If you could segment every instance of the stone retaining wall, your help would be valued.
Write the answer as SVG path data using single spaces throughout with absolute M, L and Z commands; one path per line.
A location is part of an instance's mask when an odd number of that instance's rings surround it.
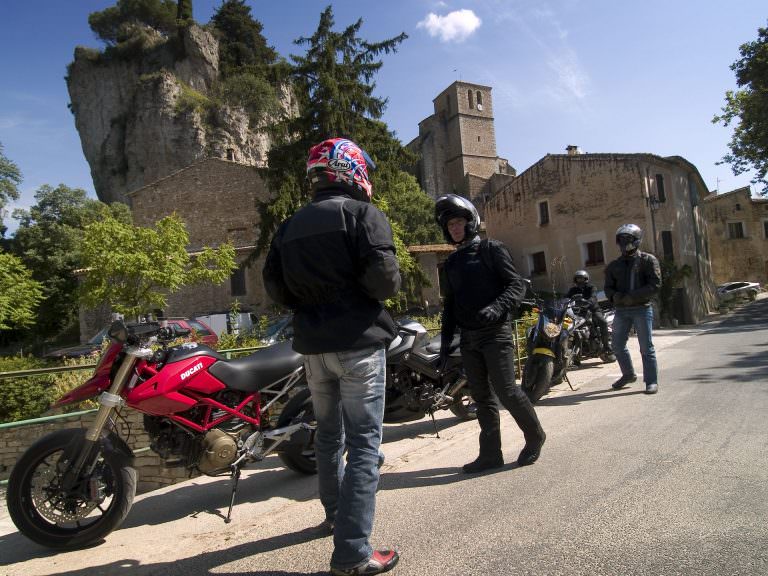
M 17 460 L 30 445 L 39 438 L 54 431 L 69 428 L 86 428 L 92 421 L 96 412 L 49 422 L 18 426 L 0 430 L 0 480 L 7 480 Z M 191 476 L 185 468 L 169 468 L 163 465 L 163 461 L 153 452 L 147 450 L 137 453 L 134 463 L 138 476 L 137 493 L 144 493 L 185 480 Z M 123 418 L 119 423 L 119 434 L 128 444 L 132 450 L 136 451 L 149 446 L 149 438 L 143 427 L 143 414 L 133 410 L 123 410 Z

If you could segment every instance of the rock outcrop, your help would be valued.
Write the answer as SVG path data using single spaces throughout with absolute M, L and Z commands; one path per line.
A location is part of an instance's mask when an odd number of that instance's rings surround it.
M 217 157 L 257 166 L 264 164 L 270 144 L 268 136 L 251 125 L 248 114 L 243 110 L 221 106 L 204 106 L 218 75 L 218 43 L 211 33 L 195 24 L 182 30 L 179 41 L 170 42 L 158 37 L 155 47 L 132 57 L 108 57 L 89 49 L 77 48 L 67 78 L 72 110 L 98 198 L 105 202 L 119 201 L 128 203 L 127 193 L 168 175 L 206 157 Z

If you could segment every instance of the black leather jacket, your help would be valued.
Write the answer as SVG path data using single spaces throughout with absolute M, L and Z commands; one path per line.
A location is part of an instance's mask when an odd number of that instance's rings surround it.
M 464 330 L 479 330 L 503 325 L 509 319 L 510 315 L 514 316 L 526 289 L 523 281 L 516 271 L 512 258 L 505 246 L 499 241 L 487 241 L 488 258 L 483 256 L 480 238 L 477 237 L 461 246 L 448 257 L 444 265 L 444 305 L 442 317 L 442 341 L 445 346 L 451 342 L 457 325 Z M 484 319 L 479 312 L 489 305 L 495 307 L 499 314 L 495 320 Z
M 659 262 L 652 254 L 638 251 L 632 256 L 622 256 L 609 263 L 605 270 L 605 285 L 604 289 L 606 296 L 617 308 L 633 306 L 648 306 L 659 291 L 661 284 L 661 274 Z
M 272 300 L 294 310 L 294 330 L 293 349 L 300 353 L 313 354 L 359 349 L 389 343 L 396 334 L 395 324 L 381 302 L 399 292 L 401 281 L 391 229 L 385 215 L 372 204 L 352 199 L 337 189 L 319 191 L 314 200 L 281 224 L 272 241 L 263 271 L 264 286 Z

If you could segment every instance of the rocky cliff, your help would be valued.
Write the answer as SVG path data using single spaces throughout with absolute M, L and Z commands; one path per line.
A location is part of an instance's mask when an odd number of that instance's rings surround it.
M 67 78 L 72 110 L 98 198 L 105 202 L 119 201 L 129 203 L 125 194 L 153 182 L 205 157 L 218 157 L 250 165 L 263 165 L 270 145 L 269 138 L 250 123 L 248 114 L 241 110 L 219 106 L 204 106 L 218 75 L 218 43 L 208 31 L 194 25 L 182 30 L 180 39 L 170 43 L 158 37 L 155 47 L 132 57 L 109 57 L 86 48 L 77 48 Z

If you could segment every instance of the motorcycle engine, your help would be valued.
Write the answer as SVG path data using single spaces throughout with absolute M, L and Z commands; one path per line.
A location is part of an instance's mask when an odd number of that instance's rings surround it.
M 229 466 L 238 457 L 238 444 L 254 430 L 250 424 L 236 417 L 225 420 L 214 428 L 202 435 L 184 428 L 167 418 L 145 415 L 144 420 L 145 428 L 150 437 L 150 447 L 163 459 L 166 466 L 175 467 L 198 468 L 201 473 L 211 475 L 227 471 Z M 218 402 L 232 408 L 236 407 L 242 402 L 243 393 L 231 390 L 224 390 L 215 397 Z M 203 424 L 206 407 L 198 406 L 184 414 L 190 420 Z M 229 415 L 226 410 L 220 409 L 210 413 L 210 422 Z M 248 405 L 243 411 L 250 416 L 254 413 Z
M 197 465 L 198 469 L 204 474 L 209 475 L 218 473 L 227 470 L 230 464 L 236 459 L 238 452 L 238 447 L 235 438 L 223 430 L 219 429 L 213 429 L 204 436 L 202 441 L 200 458 Z
M 402 369 L 393 374 L 392 382 L 398 391 L 408 398 L 410 405 L 415 409 L 427 411 L 426 410 L 434 405 L 438 390 L 432 380 L 416 371 L 407 367 Z

